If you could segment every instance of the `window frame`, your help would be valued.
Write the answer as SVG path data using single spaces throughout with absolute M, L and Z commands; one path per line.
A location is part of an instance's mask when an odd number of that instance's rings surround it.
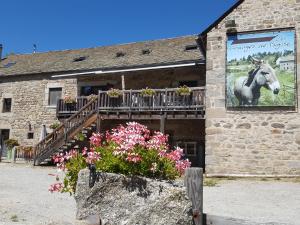
M 180 147 L 183 146 L 185 146 L 181 148 L 183 148 L 183 152 L 185 156 L 190 157 L 197 157 L 197 150 L 198 142 L 196 141 L 178 141 L 177 140 L 176 145 Z M 193 144 L 194 145 L 193 154 L 188 154 L 187 147 L 189 144 Z
M 48 89 L 48 93 L 47 106 L 50 107 L 56 107 L 57 105 L 57 101 L 56 99 L 56 103 L 55 104 L 51 104 L 51 89 L 52 91 L 56 89 L 56 90 L 60 90 L 60 97 L 58 99 L 61 98 L 62 98 L 63 88 L 61 87 L 49 87 Z

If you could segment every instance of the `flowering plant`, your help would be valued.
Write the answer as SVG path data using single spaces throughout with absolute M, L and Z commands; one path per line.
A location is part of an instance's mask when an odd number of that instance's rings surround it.
M 52 129 L 54 130 L 60 126 L 60 123 L 59 122 L 55 122 L 53 123 L 49 126 L 51 130 Z
M 144 89 L 142 89 L 141 94 L 143 97 L 151 97 L 156 94 L 155 90 L 151 89 L 147 87 Z
M 13 139 L 8 139 L 4 141 L 4 142 L 8 149 L 13 149 L 13 147 L 18 146 L 19 146 L 19 144 L 17 140 Z
M 181 176 L 186 168 L 190 167 L 191 164 L 188 159 L 183 159 L 183 150 L 178 147 L 172 150 L 168 144 L 168 136 L 156 131 L 152 133 L 147 127 L 135 122 L 130 122 L 125 125 L 120 125 L 116 128 L 106 132 L 105 134 L 95 133 L 90 137 L 90 148 L 84 148 L 80 153 L 74 150 L 64 154 L 60 153 L 54 156 L 54 161 L 60 170 L 66 171 L 66 175 L 63 183 L 54 184 L 50 187 L 49 191 L 74 192 L 76 186 L 78 173 L 81 169 L 85 168 L 92 163 L 96 166 L 97 170 L 104 172 L 117 173 L 128 175 L 134 175 L 171 180 Z
M 122 95 L 122 92 L 118 89 L 111 88 L 111 89 L 107 91 L 107 95 L 112 98 L 117 98 Z
M 63 99 L 64 103 L 69 104 L 76 103 L 76 99 L 71 97 L 71 96 L 66 95 L 66 97 L 65 95 Z
M 184 85 L 185 86 L 180 86 L 176 91 L 177 94 L 181 96 L 186 96 L 190 95 L 191 91 L 191 90 L 188 86 Z
M 90 94 L 92 95 L 87 96 L 88 101 L 92 101 L 98 98 L 98 96 L 94 94 Z

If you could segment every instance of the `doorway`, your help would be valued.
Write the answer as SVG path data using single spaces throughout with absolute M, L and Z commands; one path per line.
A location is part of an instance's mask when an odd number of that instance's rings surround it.
M 7 155 L 7 148 L 5 144 L 5 141 L 9 139 L 10 134 L 10 130 L 8 129 L 1 129 L 0 132 L 0 161 L 2 157 L 6 157 Z

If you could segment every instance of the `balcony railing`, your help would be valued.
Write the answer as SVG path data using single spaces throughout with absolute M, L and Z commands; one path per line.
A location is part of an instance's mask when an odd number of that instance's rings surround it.
M 178 88 L 166 89 L 154 89 L 156 93 L 151 96 L 143 96 L 142 90 L 128 90 L 122 91 L 121 95 L 117 97 L 110 97 L 106 91 L 100 91 L 98 95 L 98 103 L 99 111 L 116 111 L 120 110 L 127 111 L 192 111 L 203 110 L 205 103 L 205 87 L 196 87 L 191 89 L 191 93 L 188 95 L 179 95 L 177 92 Z M 77 97 L 76 103 L 70 104 L 66 104 L 62 99 L 58 100 L 57 111 L 57 115 L 71 114 L 75 113 L 81 109 L 85 105 L 89 102 L 88 97 Z

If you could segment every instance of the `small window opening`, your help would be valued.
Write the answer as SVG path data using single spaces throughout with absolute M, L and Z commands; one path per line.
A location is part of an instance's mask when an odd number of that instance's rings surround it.
M 195 45 L 186 45 L 185 48 L 186 51 L 189 51 L 198 49 L 198 47 L 195 43 Z
M 149 49 L 143 49 L 142 52 L 143 55 L 149 55 L 151 52 L 151 50 Z
M 83 61 L 87 59 L 87 56 L 81 56 L 79 57 L 75 58 L 74 57 L 73 62 L 78 62 Z
M 10 98 L 4 98 L 3 101 L 3 108 L 2 112 L 4 113 L 9 112 L 11 112 L 12 103 L 12 99 Z
M 124 57 L 125 55 L 125 53 L 123 52 L 117 52 L 116 55 L 116 57 Z
M 34 132 L 28 132 L 27 135 L 27 139 L 34 139 Z

